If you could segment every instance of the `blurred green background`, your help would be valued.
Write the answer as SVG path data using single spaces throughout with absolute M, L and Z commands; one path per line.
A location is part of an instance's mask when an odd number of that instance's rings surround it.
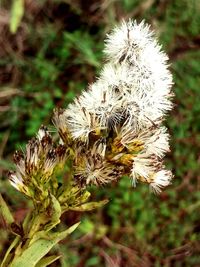
M 71 237 L 56 248 L 57 253 L 63 254 L 62 262 L 50 266 L 75 267 L 105 266 L 110 267 L 139 266 L 143 267 L 160 266 L 200 266 L 200 77 L 200 0 L 96 0 L 68 0 L 21 0 L 9 1 L 0 1 L 0 82 L 1 86 L 0 97 L 0 177 L 0 190 L 14 212 L 17 220 L 21 221 L 30 206 L 27 200 L 12 188 L 7 181 L 6 170 L 13 168 L 12 155 L 16 149 L 23 148 L 25 144 L 36 132 L 41 124 L 50 125 L 53 107 L 65 107 L 90 83 L 94 81 L 103 64 L 103 41 L 107 32 L 123 18 L 144 19 L 151 24 L 170 59 L 170 67 L 174 77 L 175 107 L 168 117 L 167 122 L 171 135 L 171 151 L 167 158 L 167 166 L 173 169 L 175 180 L 159 197 L 149 193 L 147 186 L 138 185 L 136 189 L 132 187 L 129 178 L 124 178 L 116 185 L 104 188 L 92 189 L 93 199 L 109 198 L 110 202 L 102 209 L 84 214 L 72 212 L 63 216 L 64 223 L 69 225 L 81 219 L 82 223 L 80 227 Z M 2 256 L 12 237 L 7 235 L 2 221 L 0 221 L 0 251 Z

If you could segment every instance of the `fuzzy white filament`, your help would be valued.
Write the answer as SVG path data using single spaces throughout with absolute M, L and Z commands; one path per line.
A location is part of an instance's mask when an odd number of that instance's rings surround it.
M 106 150 L 105 159 L 102 159 L 101 168 L 95 169 L 95 160 L 92 160 L 92 168 L 88 161 L 87 155 L 85 166 L 79 170 L 79 175 L 84 177 L 88 181 L 94 179 L 96 184 L 100 180 L 109 180 L 109 176 L 113 178 L 110 163 L 123 165 L 125 170 L 132 170 L 129 174 L 132 178 L 135 185 L 137 181 L 148 182 L 152 191 L 159 193 L 161 189 L 169 184 L 172 176 L 170 172 L 165 170 L 162 159 L 169 150 L 169 136 L 166 129 L 162 125 L 165 116 L 172 108 L 172 104 L 171 99 L 173 95 L 171 91 L 172 83 L 172 76 L 168 68 L 168 57 L 162 50 L 149 26 L 142 21 L 139 25 L 134 21 L 130 20 L 127 22 L 124 21 L 111 32 L 106 38 L 104 51 L 106 59 L 106 63 L 103 68 L 97 81 L 94 83 L 62 113 L 62 121 L 65 121 L 67 127 L 74 140 L 79 140 L 84 143 L 90 148 L 91 135 L 97 139 L 105 137 Z M 106 176 L 104 166 L 109 166 Z M 58 117 L 56 125 L 61 124 Z M 93 174 L 88 174 L 93 170 Z M 95 159 L 96 155 L 91 156 Z

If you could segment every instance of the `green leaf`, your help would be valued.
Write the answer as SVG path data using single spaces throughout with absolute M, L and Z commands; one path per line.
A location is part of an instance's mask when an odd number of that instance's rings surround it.
M 15 34 L 19 26 L 23 16 L 24 12 L 24 0 L 13 0 L 11 11 L 10 28 L 11 33 Z
M 51 255 L 53 256 L 49 256 L 42 259 L 37 263 L 35 267 L 45 267 L 57 260 L 62 256 L 60 255 Z
M 0 193 L 0 212 L 4 220 L 8 227 L 10 227 L 11 224 L 14 223 L 14 219 L 6 203 Z
M 10 267 L 18 267 L 27 266 L 27 261 L 29 267 L 35 267 L 38 262 L 50 251 L 52 247 L 56 245 L 59 241 L 63 239 L 71 233 L 77 228 L 80 223 L 76 223 L 65 231 L 57 233 L 50 233 L 46 235 L 46 238 L 39 239 L 33 243 L 18 257 L 10 264 Z
M 92 202 L 86 203 L 76 207 L 69 207 L 69 210 L 80 211 L 89 211 L 94 209 L 99 208 L 103 206 L 108 203 L 108 200 L 105 200 L 97 202 Z

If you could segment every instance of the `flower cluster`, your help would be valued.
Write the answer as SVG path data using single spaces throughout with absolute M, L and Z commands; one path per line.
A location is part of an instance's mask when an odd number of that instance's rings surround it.
M 50 192 L 51 194 L 58 185 L 56 180 L 51 179 L 56 166 L 62 162 L 63 162 L 66 156 L 66 147 L 60 144 L 54 148 L 52 138 L 48 131 L 46 127 L 42 126 L 41 127 L 38 132 L 37 137 L 30 140 L 26 146 L 26 150 L 23 154 L 21 151 L 16 151 L 14 155 L 14 161 L 16 165 L 16 172 L 9 172 L 9 179 L 12 185 L 18 190 L 37 201 L 41 201 L 45 199 Z
M 89 184 L 99 185 L 111 182 L 124 175 L 129 175 L 132 179 L 134 186 L 139 181 L 149 184 L 152 191 L 159 194 L 164 186 L 169 185 L 172 178 L 172 172 L 164 168 L 163 158 L 169 150 L 169 135 L 162 123 L 168 111 L 172 109 L 171 99 L 173 95 L 171 91 L 172 81 L 172 76 L 168 68 L 168 57 L 161 49 L 148 25 L 143 22 L 139 24 L 130 20 L 126 22 L 122 22 L 120 26 L 115 28 L 107 37 L 104 50 L 106 62 L 96 82 L 92 84 L 64 110 L 55 109 L 53 121 L 60 137 L 60 145 L 54 148 L 49 134 L 45 128 L 40 129 L 37 138 L 33 140 L 27 145 L 25 160 L 19 152 L 15 156 L 15 161 L 17 165 L 17 172 L 10 175 L 10 181 L 18 189 L 26 194 L 30 194 L 28 185 L 33 179 L 34 191 L 39 179 L 49 180 L 58 162 L 64 159 L 67 150 L 71 163 L 71 172 L 76 183 L 84 187 Z
M 77 157 L 75 175 L 87 183 L 100 184 L 111 181 L 116 177 L 123 174 L 127 174 L 132 177 L 134 185 L 139 181 L 148 183 L 154 192 L 159 193 L 163 187 L 169 185 L 172 175 L 170 171 L 166 170 L 163 164 L 163 157 L 169 150 L 169 135 L 166 128 L 162 126 L 165 114 L 172 108 L 171 97 L 174 95 L 171 93 L 172 77 L 168 69 L 167 61 L 168 57 L 162 51 L 148 25 L 143 22 L 139 24 L 130 20 L 128 23 L 124 22 L 113 30 L 108 36 L 105 42 L 105 49 L 106 63 L 98 79 L 71 104 L 60 116 L 56 113 L 58 128 L 63 127 L 63 123 L 70 133 L 73 140 L 81 142 L 81 146 L 85 148 Z M 101 143 L 101 149 L 98 148 Z

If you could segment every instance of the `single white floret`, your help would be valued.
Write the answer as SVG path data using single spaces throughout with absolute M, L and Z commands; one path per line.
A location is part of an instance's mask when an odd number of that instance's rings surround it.
M 150 190 L 157 194 L 161 193 L 162 189 L 170 184 L 173 176 L 172 175 L 171 171 L 167 170 L 161 170 L 159 171 L 155 174 L 154 175 L 152 178 L 152 182 L 150 184 Z

